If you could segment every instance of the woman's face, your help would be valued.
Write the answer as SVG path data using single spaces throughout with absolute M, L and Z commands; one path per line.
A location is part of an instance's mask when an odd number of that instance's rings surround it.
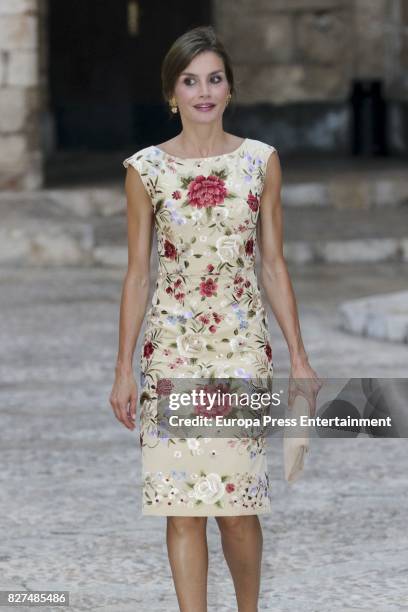
M 225 73 L 223 60 L 215 53 L 211 51 L 205 51 L 196 56 L 178 77 L 174 91 L 174 95 L 182 118 L 194 122 L 207 123 L 219 120 L 224 111 L 230 89 Z M 204 104 L 210 104 L 210 108 L 198 108 Z

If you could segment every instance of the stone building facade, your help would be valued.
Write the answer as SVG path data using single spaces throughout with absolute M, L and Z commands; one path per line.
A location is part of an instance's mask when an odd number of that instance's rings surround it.
M 406 155 L 408 148 L 407 106 L 408 96 L 408 2 L 404 0 L 212 0 L 212 21 L 230 53 L 234 63 L 237 82 L 237 97 L 228 128 L 245 125 L 247 135 L 275 142 L 282 152 L 315 152 L 348 154 L 351 82 L 355 79 L 380 79 L 389 110 L 389 140 L 391 154 Z M 35 189 L 43 186 L 44 160 L 50 153 L 50 118 L 52 114 L 48 97 L 49 82 L 47 64 L 47 0 L 0 0 L 0 189 Z M 170 42 L 181 32 L 173 32 L 170 37 Z M 166 40 L 163 55 L 168 46 Z

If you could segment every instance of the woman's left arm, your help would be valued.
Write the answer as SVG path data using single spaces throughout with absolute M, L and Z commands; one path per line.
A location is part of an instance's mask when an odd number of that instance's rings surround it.
M 265 180 L 260 202 L 257 231 L 257 241 L 259 246 L 261 262 L 261 281 L 264 288 L 273 313 L 285 337 L 289 350 L 291 366 L 291 377 L 298 378 L 318 379 L 317 375 L 309 363 L 307 354 L 302 340 L 297 306 L 293 288 L 283 253 L 283 217 L 281 199 L 281 193 L 282 175 L 280 161 L 277 152 L 273 152 L 269 157 L 265 173 Z

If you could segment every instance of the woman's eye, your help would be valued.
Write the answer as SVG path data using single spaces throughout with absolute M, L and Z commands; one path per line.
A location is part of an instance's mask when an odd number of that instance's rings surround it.
M 220 82 L 222 79 L 222 77 L 218 75 L 214 76 L 211 79 L 212 82 Z M 192 84 L 190 83 L 196 81 L 192 78 L 186 78 L 185 80 L 184 78 L 184 83 L 188 86 Z

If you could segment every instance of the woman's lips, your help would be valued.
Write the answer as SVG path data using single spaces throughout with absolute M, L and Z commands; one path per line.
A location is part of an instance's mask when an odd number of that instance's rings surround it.
M 205 111 L 203 112 L 210 111 L 213 107 L 214 109 L 215 104 L 212 104 L 208 105 L 196 105 L 193 107 L 200 111 Z

